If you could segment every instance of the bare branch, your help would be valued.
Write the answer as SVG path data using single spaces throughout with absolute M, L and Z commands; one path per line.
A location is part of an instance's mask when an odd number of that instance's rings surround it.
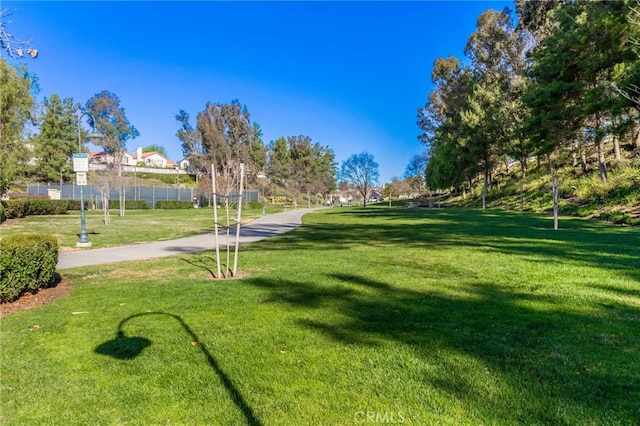
M 0 10 L 0 49 L 4 50 L 8 56 L 14 59 L 22 59 L 27 55 L 30 57 L 35 59 L 38 55 L 38 50 L 32 47 L 31 40 L 23 41 L 7 31 L 7 25 L 13 22 L 5 19 L 11 15 L 8 8 L 4 9 Z

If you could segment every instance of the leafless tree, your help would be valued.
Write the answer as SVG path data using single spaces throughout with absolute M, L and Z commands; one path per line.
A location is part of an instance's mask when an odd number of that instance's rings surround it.
M 31 40 L 24 41 L 9 32 L 7 26 L 13 22 L 7 19 L 12 15 L 8 8 L 5 8 L 0 11 L 0 49 L 4 50 L 8 56 L 14 59 L 24 58 L 25 55 L 35 59 L 38 55 L 38 50 L 32 47 Z

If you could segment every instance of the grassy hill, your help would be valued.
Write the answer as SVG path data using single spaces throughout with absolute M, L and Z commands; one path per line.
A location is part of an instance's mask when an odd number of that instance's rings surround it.
M 593 164 L 586 174 L 582 173 L 581 168 L 570 163 L 566 163 L 558 170 L 560 199 L 559 206 L 561 214 L 603 220 L 619 224 L 634 225 L 640 224 L 640 159 L 628 153 L 627 157 L 609 164 L 607 182 L 602 182 L 598 173 L 597 164 Z M 529 212 L 552 212 L 551 178 L 546 161 L 537 162 L 533 161 L 528 166 L 527 176 L 523 184 L 523 210 Z M 510 166 L 508 171 L 504 165 L 494 178 L 487 197 L 487 206 L 516 211 L 521 210 L 520 189 L 521 175 L 518 162 Z M 473 191 L 447 193 L 438 197 L 425 197 L 424 202 L 435 201 L 447 206 L 482 206 L 482 188 L 483 182 L 480 177 L 474 183 Z

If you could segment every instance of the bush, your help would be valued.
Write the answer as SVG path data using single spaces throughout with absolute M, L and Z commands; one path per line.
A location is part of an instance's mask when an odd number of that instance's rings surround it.
M 608 198 L 613 198 L 617 202 L 623 202 L 628 195 L 633 193 L 640 183 L 640 168 L 636 167 L 626 167 L 609 171 L 607 182 L 602 182 L 598 173 L 593 173 L 574 182 L 573 192 L 576 197 L 582 200 L 589 201 L 602 201 Z
M 148 206 L 145 200 L 125 200 L 125 210 L 131 210 L 148 209 Z M 120 200 L 109 200 L 109 209 L 120 209 Z
M 640 224 L 640 218 L 636 218 L 632 217 L 629 213 L 613 211 L 614 212 L 602 212 L 599 217 L 602 220 L 608 221 L 613 223 L 627 225 L 636 225 Z
M 4 204 L 6 218 L 9 219 L 24 218 L 28 210 L 27 206 L 28 200 L 10 200 L 6 201 L 2 201 L 3 206 Z
M 170 210 L 177 209 L 186 209 L 193 208 L 193 201 L 156 201 L 155 208 L 160 209 Z
M 5 218 L 10 219 L 23 218 L 32 215 L 51 215 L 64 214 L 68 211 L 70 204 L 69 200 L 30 199 L 19 199 L 13 200 L 2 201 L 5 213 Z
M 53 236 L 42 234 L 18 234 L 20 235 L 8 236 L 0 241 L 0 302 L 6 302 L 15 300 L 23 294 L 28 292 L 35 293 L 40 288 L 45 288 L 54 282 L 55 274 L 59 251 L 57 239 Z
M 69 204 L 69 210 L 73 210 L 78 211 L 80 210 L 80 200 L 71 200 Z M 85 200 L 84 202 L 84 206 L 85 210 L 86 210 L 90 209 L 91 205 L 90 206 L 90 201 Z
M 4 206 L 0 201 L 0 224 L 4 222 L 5 221 L 5 217 Z
M 249 201 L 248 206 L 249 209 L 258 210 L 262 209 L 263 206 L 262 203 L 258 202 L 250 202 Z
M 28 203 L 27 215 L 53 215 L 66 214 L 69 209 L 70 201 L 68 200 L 59 200 L 37 199 L 30 199 Z
M 154 179 L 162 182 L 168 185 L 176 185 L 176 174 L 174 173 L 167 174 L 159 173 L 145 173 L 148 179 Z M 178 183 L 182 185 L 193 186 L 195 185 L 195 177 L 187 174 L 182 173 L 178 175 Z M 126 173 L 125 175 L 129 176 L 133 176 L 133 173 Z M 138 181 L 140 178 L 140 174 L 138 171 L 137 177 Z

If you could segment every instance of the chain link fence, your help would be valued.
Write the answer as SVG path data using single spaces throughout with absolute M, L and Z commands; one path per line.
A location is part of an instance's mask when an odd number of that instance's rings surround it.
M 144 200 L 150 208 L 154 208 L 157 201 L 197 201 L 200 206 L 210 205 L 211 200 L 210 194 L 204 195 L 196 188 L 178 188 L 174 186 L 148 186 L 139 185 L 135 186 L 124 186 L 124 192 L 125 200 Z M 38 183 L 27 185 L 27 195 L 32 196 L 48 196 L 54 199 L 80 200 L 80 187 L 74 183 Z M 102 200 L 100 187 L 96 185 L 87 185 L 83 187 L 83 199 L 97 208 L 102 208 Z M 259 202 L 259 190 L 244 190 L 243 197 L 243 202 Z M 118 187 L 110 187 L 109 200 L 119 200 L 120 194 Z M 230 197 L 231 202 L 236 202 L 238 193 L 234 192 Z M 220 196 L 217 201 L 221 202 Z

